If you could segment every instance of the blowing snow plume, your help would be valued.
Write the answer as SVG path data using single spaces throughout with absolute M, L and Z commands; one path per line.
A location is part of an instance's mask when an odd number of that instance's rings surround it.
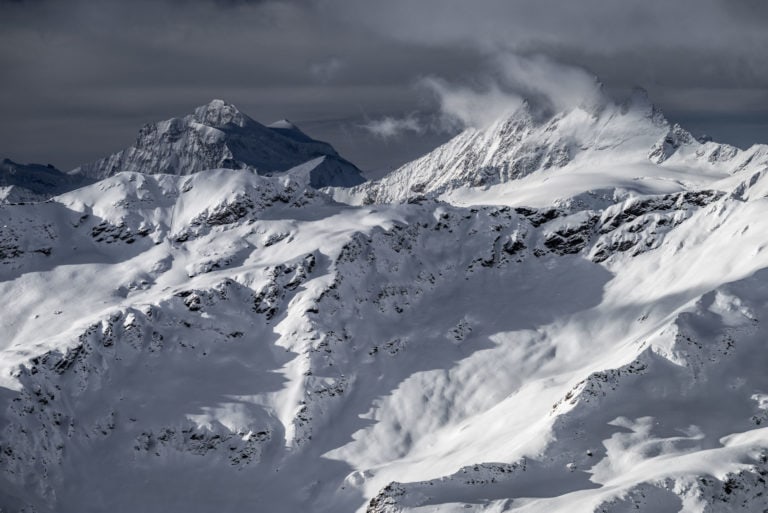
M 595 76 L 581 68 L 558 63 L 544 56 L 525 57 L 513 54 L 503 54 L 493 59 L 499 74 L 502 86 L 522 96 L 545 110 L 559 112 L 579 107 L 590 110 L 605 104 L 606 98 L 602 91 L 602 86 Z
M 492 70 L 479 87 L 453 85 L 437 78 L 426 78 L 421 82 L 438 97 L 441 113 L 444 118 L 462 127 L 482 128 L 499 119 L 507 116 L 519 108 L 525 100 L 536 111 L 546 115 L 579 107 L 591 110 L 605 103 L 606 98 L 596 77 L 581 68 L 561 64 L 543 56 L 526 57 L 514 54 L 502 54 L 492 57 L 489 63 Z
M 421 79 L 419 85 L 431 93 L 437 101 L 439 114 L 430 127 L 433 131 L 454 131 L 470 127 L 483 128 L 502 118 L 509 117 L 526 102 L 534 113 L 545 116 L 578 108 L 594 111 L 608 101 L 597 78 L 584 69 L 559 63 L 543 56 L 527 56 L 505 53 L 488 58 L 489 72 L 483 77 L 477 78 L 472 84 L 457 84 L 439 77 L 432 76 Z M 378 122 L 377 128 L 391 128 L 412 129 L 413 116 L 401 119 L 387 117 Z

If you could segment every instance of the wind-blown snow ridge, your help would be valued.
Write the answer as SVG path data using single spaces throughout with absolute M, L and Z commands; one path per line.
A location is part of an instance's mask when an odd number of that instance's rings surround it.
M 327 164 L 318 173 L 314 185 L 319 187 L 332 186 L 346 187 L 364 182 L 358 169 L 339 155 L 329 144 L 311 139 L 294 125 L 264 126 L 242 113 L 233 105 L 221 100 L 216 99 L 195 109 L 193 114 L 146 125 L 141 129 L 134 145 L 110 156 L 75 169 L 71 173 L 101 179 L 122 171 L 160 174 L 189 175 L 203 170 L 219 168 L 239 169 L 250 167 L 261 173 L 282 172 L 322 156 Z M 325 167 L 333 168 L 336 172 L 330 173 Z
M 622 512 L 626 511 L 761 512 L 768 506 L 765 481 L 768 471 L 768 338 L 767 166 L 765 146 L 743 151 L 695 139 L 640 101 L 594 113 L 578 110 L 542 122 L 524 111 L 484 132 L 468 132 L 443 149 L 384 180 L 348 194 L 347 200 L 364 191 L 376 204 L 352 206 L 334 201 L 340 190 L 316 190 L 312 173 L 328 155 L 268 177 L 250 169 L 210 169 L 186 175 L 123 172 L 42 203 L 0 206 L 0 293 L 8 299 L 0 313 L 0 509 L 11 511 L 241 511 L 255 508 L 278 512 Z M 197 118 L 234 127 L 250 122 L 222 103 Z M 458 147 L 484 151 L 481 161 L 451 151 Z M 460 175 L 452 168 L 430 168 L 437 163 L 462 162 Z M 478 176 L 491 180 L 482 187 L 465 187 Z M 427 178 L 425 189 L 415 194 L 410 183 Z
M 768 147 L 759 145 L 743 151 L 731 146 L 704 140 L 700 141 L 678 125 L 671 125 L 650 102 L 643 91 L 639 90 L 621 104 L 608 103 L 594 108 L 579 107 L 550 116 L 539 115 L 526 103 L 509 117 L 503 118 L 484 129 L 470 128 L 432 152 L 398 169 L 377 181 L 364 184 L 355 189 L 338 191 L 336 197 L 342 201 L 359 204 L 396 202 L 423 195 L 438 196 L 453 202 L 461 202 L 465 191 L 471 198 L 477 189 L 492 190 L 493 194 L 480 194 L 497 202 L 520 201 L 517 186 L 523 180 L 533 181 L 569 179 L 582 173 L 603 172 L 608 180 L 594 181 L 595 176 L 585 177 L 586 191 L 591 187 L 602 189 L 614 180 L 616 172 L 626 173 L 629 179 L 670 176 L 669 168 L 732 172 L 747 166 L 768 164 Z

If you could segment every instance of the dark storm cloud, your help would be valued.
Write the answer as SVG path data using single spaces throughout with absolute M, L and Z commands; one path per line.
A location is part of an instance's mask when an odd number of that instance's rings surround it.
M 287 116 L 317 137 L 329 139 L 340 151 L 367 167 L 388 166 L 416 156 L 447 135 L 416 124 L 438 108 L 444 92 L 490 91 L 505 69 L 505 59 L 533 58 L 585 68 L 602 79 L 608 91 L 620 94 L 634 85 L 644 86 L 669 114 L 723 139 L 742 144 L 768 139 L 765 122 L 768 117 L 768 43 L 766 2 L 755 0 L 679 0 L 675 1 L 545 0 L 388 0 L 304 0 L 282 1 L 224 0 L 99 1 L 0 0 L 0 155 L 22 160 L 47 160 L 68 168 L 128 145 L 142 123 L 183 114 L 214 97 L 224 97 L 264 123 Z M 495 100 L 521 92 L 500 90 Z

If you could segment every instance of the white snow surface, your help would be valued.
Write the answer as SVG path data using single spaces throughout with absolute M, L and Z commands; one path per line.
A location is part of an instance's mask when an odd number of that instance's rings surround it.
M 441 198 L 455 205 L 496 204 L 535 206 L 547 206 L 587 193 L 591 195 L 668 192 L 700 187 L 715 178 L 727 176 L 745 168 L 757 169 L 768 164 L 768 146 L 758 145 L 744 151 L 731 146 L 710 141 L 699 141 L 678 125 L 671 125 L 649 101 L 643 91 L 639 90 L 621 105 L 609 102 L 593 108 L 577 108 L 551 116 L 538 114 L 526 103 L 510 116 L 481 129 L 470 128 L 430 153 L 405 165 L 382 178 L 351 189 L 336 189 L 332 191 L 337 200 L 353 204 L 392 203 L 424 196 Z
M 187 176 L 122 172 L 44 203 L 0 206 L 0 412 L 0 510 L 12 512 L 401 512 L 763 512 L 768 506 L 768 249 L 768 151 L 760 145 L 745 151 L 695 139 L 639 100 L 593 113 L 577 109 L 540 122 L 522 112 L 483 131 L 473 130 L 378 182 L 347 191 L 311 188 L 307 164 L 272 177 L 249 170 L 210 169 Z

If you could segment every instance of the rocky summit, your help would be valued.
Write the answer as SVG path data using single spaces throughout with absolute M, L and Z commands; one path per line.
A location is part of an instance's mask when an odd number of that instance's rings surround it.
M 203 170 L 220 168 L 235 169 L 252 168 L 261 174 L 283 172 L 310 161 L 315 161 L 315 170 L 311 171 L 313 187 L 358 185 L 364 181 L 358 169 L 339 155 L 329 144 L 312 139 L 294 125 L 284 121 L 266 127 L 240 112 L 233 104 L 216 99 L 195 109 L 193 114 L 146 125 L 141 129 L 134 145 L 110 156 L 74 169 L 71 173 L 101 180 L 123 170 L 151 174 L 189 175 Z

